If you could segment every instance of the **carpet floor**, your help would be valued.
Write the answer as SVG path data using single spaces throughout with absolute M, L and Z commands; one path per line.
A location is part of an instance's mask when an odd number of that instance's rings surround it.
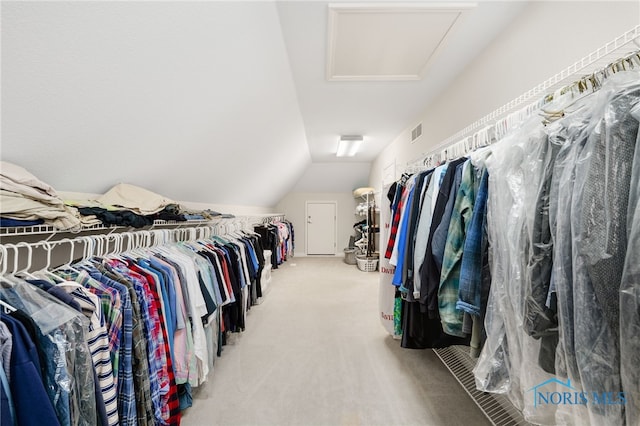
M 464 425 L 481 426 L 491 424 L 432 351 L 401 349 L 399 341 L 389 336 L 380 323 L 378 304 L 378 273 L 362 272 L 338 258 L 299 257 L 291 259 L 274 271 L 270 290 L 261 305 L 252 308 L 248 313 L 246 331 L 230 338 L 206 383 L 194 391 L 193 407 L 184 412 L 182 424 L 188 426 L 223 425 L 444 425 Z

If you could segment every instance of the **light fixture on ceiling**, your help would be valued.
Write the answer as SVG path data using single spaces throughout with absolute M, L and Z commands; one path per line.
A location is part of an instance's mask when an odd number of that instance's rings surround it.
M 363 136 L 359 135 L 344 135 L 340 137 L 336 154 L 337 157 L 343 157 L 347 156 L 350 157 L 354 156 L 357 152 L 363 140 Z

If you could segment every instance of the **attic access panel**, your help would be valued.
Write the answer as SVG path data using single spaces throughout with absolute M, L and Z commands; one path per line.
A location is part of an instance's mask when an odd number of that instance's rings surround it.
M 354 4 L 329 4 L 328 17 L 327 75 L 328 81 L 389 81 L 420 80 L 436 55 L 446 44 L 447 40 L 461 20 L 463 14 L 476 6 L 475 3 L 443 4 L 378 4 L 374 3 Z

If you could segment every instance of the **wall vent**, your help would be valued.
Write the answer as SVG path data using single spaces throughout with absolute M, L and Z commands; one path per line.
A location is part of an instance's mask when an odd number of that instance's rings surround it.
M 416 141 L 422 134 L 422 123 L 419 124 L 413 129 L 411 133 L 411 141 L 412 143 Z

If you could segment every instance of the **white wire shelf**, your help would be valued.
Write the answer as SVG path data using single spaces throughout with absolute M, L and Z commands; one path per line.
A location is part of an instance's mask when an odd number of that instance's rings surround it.
M 523 94 L 457 132 L 423 153 L 416 159 L 407 163 L 407 168 L 422 163 L 428 156 L 436 154 L 474 134 L 477 130 L 484 129 L 502 119 L 530 104 L 537 102 L 549 95 L 573 83 L 578 79 L 595 73 L 604 69 L 616 61 L 636 52 L 640 49 L 640 24 L 592 52 Z M 631 50 L 624 51 L 623 48 L 634 46 Z
M 4 227 L 0 228 L 0 238 L 6 238 L 33 235 L 77 234 L 91 232 L 145 230 L 168 227 L 175 228 L 183 228 L 221 225 L 237 223 L 241 223 L 247 226 L 254 224 L 254 216 L 237 216 L 233 217 L 215 217 L 210 220 L 196 220 L 178 221 L 156 220 L 151 225 L 140 228 L 121 226 L 107 226 L 102 224 L 87 226 L 83 226 L 79 229 L 73 230 L 61 230 L 49 225 L 38 225 L 23 227 Z M 260 221 L 271 219 L 279 219 L 285 217 L 281 214 L 275 214 L 273 215 L 260 215 Z

